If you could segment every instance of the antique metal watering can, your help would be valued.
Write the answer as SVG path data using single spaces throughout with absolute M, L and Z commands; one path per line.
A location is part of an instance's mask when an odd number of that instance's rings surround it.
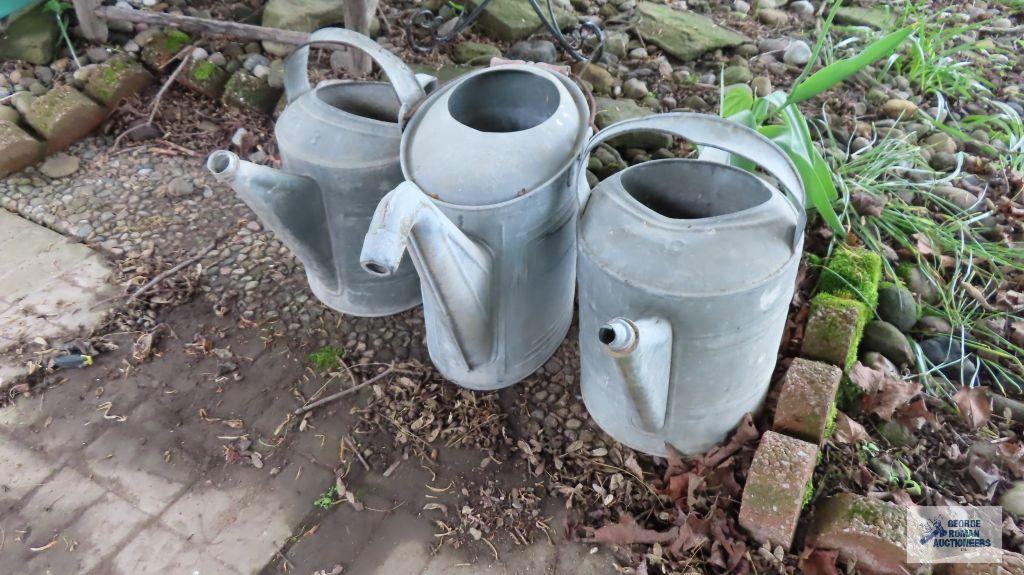
M 572 321 L 575 277 L 577 201 L 574 181 L 569 178 L 575 157 L 589 136 L 587 101 L 577 86 L 563 75 L 531 66 L 509 65 L 484 69 L 457 79 L 432 94 L 412 117 L 402 140 L 401 161 L 406 180 L 384 198 L 376 210 L 363 245 L 361 260 L 366 271 L 383 278 L 395 274 L 407 249 L 421 279 L 428 350 L 433 363 L 447 379 L 470 389 L 489 390 L 512 385 L 542 365 L 562 342 Z
M 578 268 L 580 318 L 581 388 L 586 407 L 599 426 L 617 440 L 642 452 L 665 456 L 667 443 L 686 455 L 703 452 L 724 439 L 746 413 L 758 409 L 766 396 L 794 288 L 805 228 L 804 191 L 798 172 L 777 145 L 749 128 L 713 116 L 675 113 L 620 122 L 596 134 L 579 158 L 576 169 L 581 201 Z M 608 138 L 639 130 L 665 132 L 751 160 L 783 185 L 785 194 L 750 172 L 724 164 L 692 159 L 662 159 L 632 166 L 604 180 L 591 191 L 582 175 L 590 151 Z
M 398 159 L 402 120 L 425 95 L 424 86 L 432 87 L 435 78 L 415 74 L 398 58 L 367 37 L 345 29 L 329 28 L 312 33 L 310 43 L 351 46 L 365 52 L 378 64 L 391 82 L 328 81 L 311 88 L 307 70 L 309 45 L 300 47 L 285 61 L 284 78 L 288 104 L 276 123 L 275 132 L 284 170 L 280 171 L 243 161 L 230 151 L 216 151 L 208 158 L 207 167 L 217 178 L 230 184 L 239 196 L 303 263 L 312 292 L 327 306 L 346 314 L 371 317 L 388 315 L 416 306 L 420 301 L 419 280 L 412 265 L 403 265 L 387 277 L 367 275 L 359 265 L 358 251 L 373 213 L 380 199 L 403 179 Z

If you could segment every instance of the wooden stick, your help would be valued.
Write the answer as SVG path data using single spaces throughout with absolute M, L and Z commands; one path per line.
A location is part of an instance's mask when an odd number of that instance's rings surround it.
M 137 298 L 162 280 L 173 275 L 182 269 L 200 260 L 216 247 L 222 238 L 218 238 L 197 254 L 179 263 L 168 270 L 162 272 L 147 282 L 132 294 L 128 300 L 132 300 Z
M 995 393 L 990 390 L 989 394 L 992 400 L 994 411 L 1001 416 L 1008 410 L 1010 413 L 1010 419 L 1017 422 L 1024 422 L 1024 403 Z
M 210 34 L 250 40 L 265 40 L 296 45 L 308 43 L 309 33 L 230 22 L 144 10 L 127 9 L 109 6 L 102 6 L 95 9 L 95 14 L 106 20 L 121 20 L 130 22 L 172 27 L 194 33 Z
M 380 380 L 394 372 L 394 368 L 390 367 L 383 372 L 357 385 L 348 388 L 340 392 L 328 396 L 304 406 L 300 407 L 293 411 L 293 415 L 301 415 L 317 407 L 352 394 Z
M 108 29 L 104 20 L 97 14 L 96 9 L 101 0 L 73 0 L 73 3 L 78 21 L 83 35 L 87 39 L 96 43 L 106 43 L 108 36 Z

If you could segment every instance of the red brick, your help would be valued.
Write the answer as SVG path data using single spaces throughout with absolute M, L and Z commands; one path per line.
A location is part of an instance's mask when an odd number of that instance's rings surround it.
M 105 117 L 104 109 L 71 86 L 65 85 L 56 88 L 33 100 L 25 116 L 26 122 L 37 132 L 47 140 L 47 148 L 49 152 L 60 151 L 86 135 L 101 124 Z
M 810 485 L 817 459 L 818 447 L 813 444 L 768 430 L 762 437 L 749 471 L 742 497 L 739 522 L 757 541 L 790 548 L 802 508 L 806 491 Z
M 817 504 L 812 524 L 807 534 L 806 545 L 812 547 L 837 550 L 841 558 L 848 562 L 855 562 L 858 573 L 865 575 L 905 575 L 916 570 L 905 562 L 907 558 L 905 543 L 907 524 L 906 510 L 898 505 L 844 492 Z
M 16 172 L 38 161 L 43 155 L 43 144 L 28 134 L 15 124 L 5 120 L 0 120 L 0 177 Z
M 1024 556 L 1017 553 L 1003 550 L 1001 564 L 941 564 L 936 566 L 935 575 L 1024 575 Z
M 834 408 L 836 395 L 843 372 L 835 366 L 819 362 L 797 358 L 792 363 L 785 376 L 775 412 L 774 425 L 775 430 L 820 445 L 824 441 L 830 416 L 834 417 Z

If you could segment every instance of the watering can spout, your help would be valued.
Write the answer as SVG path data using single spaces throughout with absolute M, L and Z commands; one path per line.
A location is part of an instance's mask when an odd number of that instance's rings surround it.
M 362 247 L 360 263 L 367 272 L 384 278 L 395 273 L 407 249 L 420 278 L 426 314 L 434 315 L 445 328 L 446 336 L 442 345 L 452 349 L 461 357 L 466 368 L 470 370 L 489 361 L 492 354 L 494 337 L 488 319 L 492 288 L 491 273 L 492 265 L 489 253 L 452 223 L 413 182 L 404 182 L 388 194 L 377 207 Z
M 327 218 L 320 191 L 315 181 L 308 177 L 289 174 L 276 169 L 242 160 L 233 152 L 221 150 L 210 154 L 206 165 L 209 172 L 218 180 L 231 186 L 236 193 L 257 215 L 264 225 L 276 234 L 286 246 L 296 254 L 307 269 L 308 275 L 317 277 L 330 288 L 337 285 L 337 272 L 334 264 Z M 309 231 L 317 229 L 318 233 L 306 233 L 300 237 L 296 235 L 295 230 Z
M 625 383 L 637 415 L 635 422 L 645 432 L 655 433 L 665 425 L 670 377 L 672 342 L 672 332 L 669 322 L 661 318 L 648 318 L 635 321 L 624 318 L 616 318 L 598 328 L 597 336 L 606 354 L 614 360 Z

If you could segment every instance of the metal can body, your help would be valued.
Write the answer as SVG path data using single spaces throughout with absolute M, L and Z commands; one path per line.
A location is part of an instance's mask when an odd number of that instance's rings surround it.
M 324 210 L 324 227 L 291 231 L 301 239 L 327 235 L 332 248 L 329 262 L 322 262 L 332 272 L 325 274 L 316 272 L 316 266 L 306 265 L 308 281 L 314 294 L 328 306 L 343 313 L 367 317 L 391 315 L 420 304 L 419 280 L 411 263 L 406 263 L 392 277 L 380 278 L 366 274 L 359 265 L 359 248 L 376 206 L 387 192 L 403 180 L 399 159 L 401 132 L 396 121 L 399 104 L 391 85 L 374 82 L 331 82 L 320 85 L 301 96 L 285 109 L 277 123 L 276 134 L 284 171 L 313 178 L 319 188 L 322 205 L 308 208 Z M 300 249 L 295 253 L 303 263 L 313 256 Z
M 673 222 L 656 219 L 647 207 L 636 201 L 621 184 L 622 172 L 601 183 L 593 192 L 581 223 L 578 268 L 580 318 L 581 385 L 584 402 L 599 426 L 619 441 L 641 451 L 664 456 L 666 442 L 682 453 L 701 453 L 725 438 L 747 412 L 757 411 L 765 399 L 785 323 L 800 257 L 787 256 L 789 231 L 780 226 L 764 230 L 763 244 L 776 243 L 780 249 L 773 256 L 785 258 L 783 265 L 769 274 L 740 265 L 744 251 L 756 244 L 728 239 L 729 231 L 717 230 L 714 222 L 708 221 L 706 230 L 693 230 L 684 219 Z M 598 338 L 602 326 L 617 317 L 662 319 L 671 329 L 667 387 L 661 427 L 653 429 L 638 419 L 626 375 Z M 794 218 L 784 199 L 776 192 L 768 202 L 749 215 L 757 220 Z M 723 275 L 708 291 L 690 288 L 684 276 L 688 274 Z M 650 261 L 645 278 L 632 268 L 638 258 Z M 643 163 L 625 170 L 648 170 L 652 167 Z M 697 251 L 697 258 L 679 254 L 684 251 Z M 743 232 L 750 237 L 751 227 Z

